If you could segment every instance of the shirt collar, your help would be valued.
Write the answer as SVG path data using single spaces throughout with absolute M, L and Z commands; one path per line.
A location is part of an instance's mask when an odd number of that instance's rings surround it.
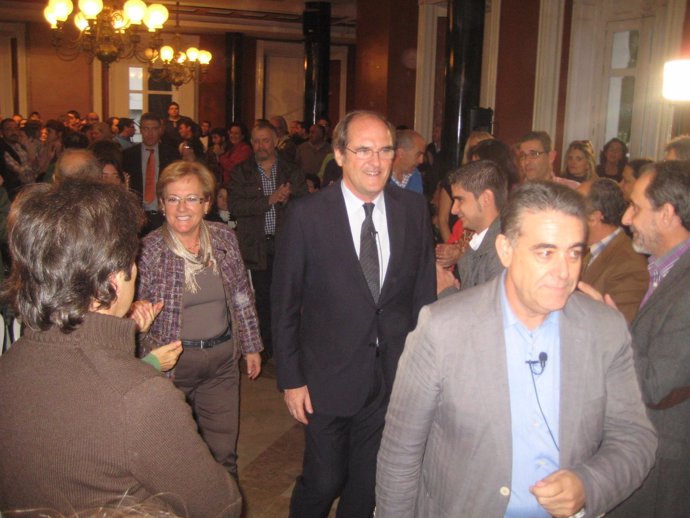
M 475 252 L 480 247 L 488 231 L 489 226 L 479 233 L 475 233 L 473 237 L 469 240 L 469 245 Z
M 650 256 L 648 266 L 650 273 L 660 275 L 662 280 L 675 264 L 690 248 L 690 239 L 689 239 L 679 244 L 663 256 L 662 257 Z
M 590 262 L 596 258 L 622 231 L 621 227 L 617 227 L 613 232 L 596 243 L 592 244 L 590 247 Z
M 504 330 L 515 326 L 521 334 L 533 334 L 539 331 L 558 324 L 562 310 L 554 311 L 550 313 L 538 327 L 533 330 L 529 330 L 518 318 L 513 311 L 507 298 L 505 284 L 507 270 L 504 270 L 500 277 L 500 284 L 499 289 L 503 320 L 503 326 Z
M 362 211 L 362 207 L 365 202 L 358 198 L 346 185 L 344 181 L 341 181 L 341 190 L 342 190 L 348 214 L 358 214 L 358 210 L 362 215 L 362 220 L 364 217 L 364 212 Z M 374 212 L 385 213 L 385 200 L 382 190 L 372 201 L 374 204 Z

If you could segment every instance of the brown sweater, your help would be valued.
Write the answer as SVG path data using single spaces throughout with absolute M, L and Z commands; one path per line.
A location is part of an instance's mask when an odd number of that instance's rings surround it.
M 130 320 L 90 313 L 76 331 L 66 335 L 54 327 L 45 332 L 28 331 L 0 360 L 0 510 L 48 508 L 65 513 L 118 501 L 125 493 L 138 502 L 156 494 L 178 515 L 197 518 L 222 516 L 239 517 L 241 509 L 241 497 L 236 484 L 213 458 L 198 433 L 189 408 L 181 392 L 152 368 L 134 357 L 134 323 Z

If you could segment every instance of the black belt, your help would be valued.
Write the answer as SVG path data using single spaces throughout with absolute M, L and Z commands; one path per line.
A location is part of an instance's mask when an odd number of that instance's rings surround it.
M 183 347 L 197 348 L 202 349 L 206 349 L 211 348 L 217 345 L 229 340 L 232 336 L 232 331 L 229 325 L 224 332 L 217 336 L 209 339 L 195 340 L 181 340 Z

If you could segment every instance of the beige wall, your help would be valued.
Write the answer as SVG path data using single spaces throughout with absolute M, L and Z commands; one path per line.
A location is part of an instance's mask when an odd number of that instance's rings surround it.
M 28 94 L 27 99 L 28 111 L 39 111 L 44 119 L 54 118 L 70 109 L 76 109 L 82 114 L 91 111 L 93 103 L 91 66 L 87 62 L 83 56 L 79 56 L 74 61 L 66 62 L 57 58 L 54 49 L 51 44 L 51 29 L 44 23 L 28 23 L 27 28 L 27 72 Z

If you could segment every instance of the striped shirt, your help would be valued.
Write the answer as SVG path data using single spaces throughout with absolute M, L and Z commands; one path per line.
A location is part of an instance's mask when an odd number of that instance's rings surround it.
M 690 248 L 690 238 L 675 247 L 663 257 L 650 256 L 648 266 L 648 270 L 650 275 L 649 286 L 647 291 L 639 307 L 643 307 L 654 291 L 667 275 L 676 263 Z

